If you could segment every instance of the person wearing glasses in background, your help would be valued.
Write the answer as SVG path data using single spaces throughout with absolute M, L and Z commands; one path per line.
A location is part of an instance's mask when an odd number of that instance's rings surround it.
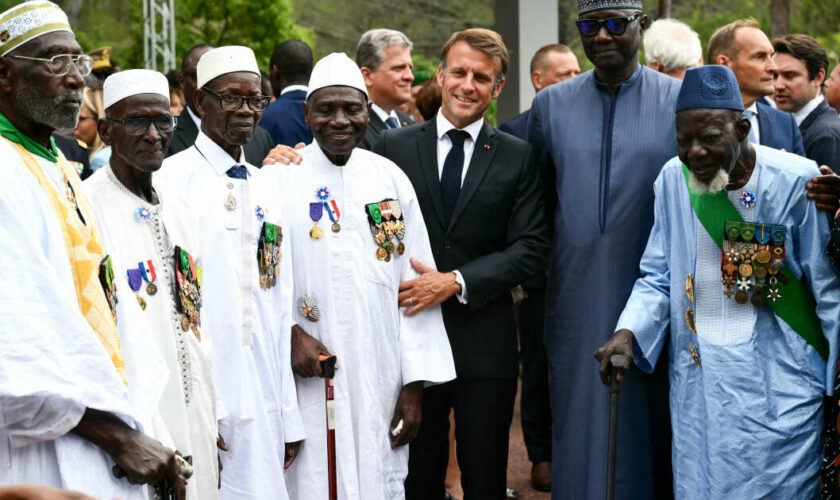
M 155 71 L 136 69 L 116 73 L 104 80 L 104 117 L 98 121 L 98 134 L 112 150 L 111 161 L 85 181 L 83 186 L 91 195 L 91 203 L 114 261 L 114 273 L 118 286 L 132 291 L 142 310 L 132 322 L 122 321 L 118 325 L 126 353 L 135 343 L 126 328 L 133 325 L 141 330 L 134 332 L 153 339 L 156 350 L 165 361 L 169 373 L 159 385 L 162 394 L 158 408 L 162 423 L 180 452 L 191 457 L 195 473 L 186 486 L 186 498 L 209 499 L 218 498 L 218 469 L 216 399 L 211 369 L 208 327 L 197 320 L 201 315 L 200 300 L 192 319 L 187 310 L 190 306 L 176 290 L 190 292 L 189 287 L 176 284 L 178 276 L 191 273 L 179 268 L 182 251 L 192 257 L 196 266 L 202 265 L 195 214 L 165 185 L 157 185 L 155 173 L 160 169 L 177 121 L 169 111 L 169 87 L 165 76 Z
M 154 389 L 144 382 L 154 381 L 157 367 L 151 354 L 142 360 L 131 358 L 117 334 L 117 320 L 130 322 L 131 304 L 127 287 L 112 288 L 111 269 L 96 219 L 79 180 L 50 137 L 55 130 L 75 127 L 78 118 L 85 76 L 91 73 L 92 59 L 83 54 L 63 11 L 50 1 L 36 0 L 20 4 L 0 14 L 0 155 L 3 159 L 3 181 L 0 185 L 0 236 L 5 245 L 0 263 L 3 282 L 0 292 L 0 469 L 0 485 L 25 484 L 68 488 L 99 498 L 149 499 L 147 484 L 154 484 L 164 477 L 172 484 L 179 478 L 176 453 L 145 433 L 152 430 L 150 414 L 157 406 Z M 111 471 L 116 463 L 126 477 L 118 479 Z
M 261 93 L 261 78 L 253 50 L 242 46 L 226 46 L 207 51 L 197 62 L 194 106 L 202 118 L 200 131 L 193 146 L 165 160 L 157 185 L 172 187 L 198 217 L 194 222 L 203 254 L 201 292 L 206 327 L 212 332 L 214 381 L 226 414 L 219 419 L 219 433 L 228 446 L 222 448 L 221 499 L 288 499 L 282 471 L 293 462 L 304 433 L 298 405 L 290 355 L 293 297 L 290 246 L 283 239 L 281 214 L 268 208 L 270 194 L 267 187 L 253 178 L 256 167 L 246 161 L 242 146 L 254 136 L 255 128 L 271 97 Z
M 676 154 L 674 111 L 680 81 L 639 64 L 638 55 L 642 34 L 649 23 L 640 0 L 578 0 L 578 28 L 584 50 L 595 69 L 540 91 L 532 104 L 528 138 L 538 158 L 544 158 L 545 183 L 553 193 L 555 240 L 548 270 L 545 339 L 548 358 L 553 422 L 552 498 L 596 498 L 605 496 L 608 437 L 608 396 L 591 366 L 593 352 L 610 336 L 639 272 L 638 265 L 653 223 L 653 182 L 665 162 Z M 662 480 L 662 490 L 667 494 L 670 484 L 666 371 L 656 378 L 629 372 L 622 382 L 619 416 L 616 484 L 618 498 L 653 498 L 655 475 Z

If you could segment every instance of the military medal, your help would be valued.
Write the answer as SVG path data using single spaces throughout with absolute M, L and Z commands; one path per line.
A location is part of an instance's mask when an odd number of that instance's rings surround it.
M 255 209 L 255 214 L 259 222 L 264 222 L 266 212 L 264 208 L 256 204 Z
M 691 355 L 691 356 L 694 361 L 698 366 L 698 367 L 702 367 L 700 357 L 694 345 L 690 344 L 689 348 Z
M 338 233 L 340 231 L 341 227 L 339 223 L 340 216 L 340 212 L 335 200 L 331 200 L 328 202 L 324 202 L 324 206 L 330 219 L 333 223 L 331 229 L 334 233 Z
M 226 197 L 225 206 L 227 210 L 231 211 L 235 210 L 238 206 L 238 202 L 236 198 L 232 192 L 229 192 Z
M 195 262 L 192 256 L 183 248 L 176 246 L 174 253 L 174 263 L 176 280 L 176 309 L 181 315 L 181 327 L 184 332 L 191 330 L 199 342 L 201 338 L 199 330 L 201 301 L 200 282 L 201 268 Z
M 309 204 L 309 209 L 310 217 L 315 225 L 310 229 L 309 234 L 311 239 L 316 240 L 320 239 L 322 236 L 322 231 L 317 225 L 323 215 L 323 203 L 319 201 L 320 202 L 313 202 Z
M 267 289 L 275 286 L 280 269 L 279 263 L 282 256 L 280 249 L 282 241 L 282 228 L 275 224 L 264 222 L 260 235 L 257 254 L 258 266 L 260 273 L 260 284 L 261 288 Z
M 151 211 L 147 207 L 143 206 L 139 206 L 135 212 L 136 215 L 139 220 L 147 222 L 151 220 Z
M 686 293 L 689 300 L 692 305 L 695 301 L 694 288 L 694 279 L 692 274 L 689 274 L 686 279 Z
M 146 303 L 144 299 L 138 293 L 143 281 L 140 269 L 134 269 L 127 269 L 127 278 L 129 285 L 130 289 L 135 292 L 135 296 L 142 310 L 146 310 Z
M 157 293 L 157 285 L 155 284 L 156 278 L 156 273 L 154 265 L 151 259 L 144 262 L 139 262 L 138 267 L 143 280 L 147 282 L 146 291 L 149 296 L 153 295 Z
M 685 313 L 685 317 L 687 325 L 690 331 L 695 334 L 697 333 L 696 329 L 694 313 L 691 308 L 687 308 Z
M 784 226 L 756 222 L 736 221 L 725 221 L 722 254 L 722 267 L 724 293 L 728 299 L 733 297 L 738 305 L 750 303 L 757 307 L 765 306 L 768 300 L 774 302 L 780 295 L 776 287 L 779 279 L 785 276 L 781 271 L 783 267 L 785 230 Z M 755 196 L 746 191 L 740 196 L 745 207 L 750 208 L 755 205 Z M 733 295 L 733 288 L 737 290 Z
M 111 257 L 107 254 L 101 261 L 99 267 L 99 279 L 113 318 L 116 321 L 116 306 L 118 302 L 116 293 L 117 289 L 113 268 Z
M 312 322 L 317 322 L 320 318 L 320 312 L 317 300 L 315 296 L 310 294 L 306 294 L 297 299 L 297 305 L 300 312 L 306 319 Z
M 391 208 L 392 214 L 395 220 L 394 225 L 394 235 L 399 242 L 396 249 L 398 255 L 403 255 L 405 251 L 405 246 L 402 240 L 405 238 L 405 223 L 403 218 L 400 204 L 398 200 L 393 200 L 391 203 Z

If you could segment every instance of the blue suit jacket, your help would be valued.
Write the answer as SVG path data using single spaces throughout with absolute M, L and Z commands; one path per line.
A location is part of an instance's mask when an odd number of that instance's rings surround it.
M 499 130 L 510 134 L 524 141 L 528 142 L 528 135 L 527 130 L 530 113 L 530 108 L 522 113 L 499 126 Z
M 267 130 L 275 143 L 293 147 L 300 142 L 308 144 L 312 142 L 313 136 L 305 121 L 302 106 L 306 99 L 306 91 L 300 90 L 294 90 L 281 95 L 267 108 L 258 125 Z
M 775 109 L 763 102 L 763 100 L 757 100 L 759 128 L 759 136 L 760 144 L 773 148 L 779 149 L 802 156 L 806 156 L 803 144 L 802 136 L 794 118 L 790 113 Z

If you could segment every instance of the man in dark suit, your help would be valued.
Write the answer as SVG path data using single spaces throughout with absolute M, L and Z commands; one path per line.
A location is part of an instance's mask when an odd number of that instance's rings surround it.
M 735 21 L 718 29 L 710 38 L 707 59 L 710 64 L 726 65 L 733 71 L 738 81 L 745 110 L 744 115 L 751 121 L 750 142 L 756 143 L 800 155 L 805 156 L 801 133 L 793 117 L 789 113 L 772 108 L 762 99 L 775 93 L 774 82 L 777 71 L 777 67 L 773 59 L 774 49 L 770 41 L 761 29 L 757 21 L 749 19 Z
M 403 127 L 413 123 L 412 119 L 397 107 L 411 100 L 411 88 L 414 77 L 412 73 L 413 64 L 411 58 L 412 42 L 401 32 L 388 29 L 372 29 L 362 35 L 357 46 L 356 61 L 362 72 L 369 95 L 370 117 L 365 136 L 358 147 L 369 150 L 376 144 L 382 131 L 386 129 Z
M 202 55 L 215 47 L 207 43 L 196 45 L 187 51 L 182 61 L 181 74 L 179 78 L 184 93 L 185 109 L 179 117 L 175 131 L 166 156 L 171 156 L 190 147 L 194 144 L 200 128 L 201 119 L 195 110 L 194 94 L 197 88 L 196 79 L 196 68 L 198 61 Z M 258 126 L 253 137 L 243 148 L 246 161 L 255 166 L 262 166 L 263 161 L 270 153 L 274 145 L 268 132 Z
M 423 425 L 411 446 L 406 491 L 407 500 L 443 498 L 448 455 L 449 412 L 454 409 L 456 447 L 465 499 L 499 500 L 505 498 L 509 433 L 518 373 L 516 329 L 510 289 L 544 269 L 550 240 L 539 177 L 527 143 L 496 130 L 484 121 L 485 110 L 502 89 L 509 55 L 499 34 L 486 29 L 470 29 L 452 35 L 443 48 L 437 78 L 442 90 L 442 107 L 435 119 L 409 127 L 385 131 L 373 150 L 395 162 L 407 174 L 415 189 L 429 234 L 438 271 L 431 263 L 411 262 L 422 276 L 400 284 L 399 304 L 408 316 L 432 305 L 442 303 L 443 316 L 455 360 L 457 380 L 424 389 Z
M 536 92 L 552 84 L 567 80 L 580 74 L 580 68 L 577 58 L 568 46 L 561 44 L 551 44 L 541 47 L 533 56 L 530 64 L 531 82 Z M 530 109 L 499 126 L 499 130 L 509 133 L 527 142 L 527 126 Z
M 307 87 L 313 65 L 313 57 L 311 49 L 304 41 L 294 39 L 285 41 L 276 47 L 270 61 L 270 77 L 272 90 L 276 98 L 265 111 L 258 125 L 269 132 L 274 143 L 292 147 L 301 142 L 308 144 L 312 142 L 313 136 L 305 121 L 302 104 L 306 101 Z
M 547 360 L 543 336 L 544 331 L 546 270 L 542 269 L 540 273 L 522 284 L 526 297 L 517 305 L 517 316 L 522 364 L 522 391 L 520 405 L 523 435 L 529 459 L 532 463 L 531 486 L 540 491 L 551 491 L 551 437 L 552 421 L 549 396 L 549 384 Z M 577 76 L 580 72 L 579 61 L 567 45 L 551 44 L 541 47 L 533 56 L 530 64 L 532 85 L 537 92 L 548 86 Z M 500 126 L 499 130 L 527 141 L 527 127 L 530 113 L 529 109 Z
M 833 171 L 840 171 L 840 117 L 828 104 L 820 91 L 826 76 L 828 61 L 825 50 L 815 39 L 807 35 L 796 34 L 781 37 L 774 40 L 773 45 L 776 52 L 775 59 L 778 69 L 775 100 L 779 108 L 793 114 L 802 134 L 806 156 L 821 165 L 829 166 Z

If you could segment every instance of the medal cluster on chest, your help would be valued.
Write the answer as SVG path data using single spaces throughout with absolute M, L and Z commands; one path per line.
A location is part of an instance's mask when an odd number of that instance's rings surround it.
M 739 304 L 750 302 L 756 306 L 763 306 L 769 301 L 776 302 L 781 296 L 778 285 L 780 280 L 784 283 L 787 279 L 782 271 L 785 254 L 785 226 L 757 222 L 725 221 L 724 236 L 722 248 L 721 265 L 723 292 L 727 298 L 733 298 Z
M 310 238 L 314 240 L 320 239 L 324 234 L 318 224 L 323 217 L 325 211 L 332 223 L 331 228 L 332 232 L 336 233 L 340 232 L 341 227 L 339 222 L 341 215 L 337 202 L 332 197 L 330 190 L 325 186 L 320 186 L 315 193 L 316 201 L 309 204 L 309 215 L 314 224 L 309 233 Z
M 200 317 L 199 313 L 202 301 L 200 288 L 201 280 L 201 268 L 197 266 L 192 256 L 183 248 L 176 246 L 174 254 L 176 279 L 176 307 L 181 315 L 181 327 L 183 331 L 191 330 L 197 339 L 201 339 L 199 328 L 200 324 Z
M 391 199 L 386 199 L 379 202 L 366 205 L 367 216 L 372 237 L 377 246 L 376 255 L 378 259 L 386 262 L 390 261 L 392 253 L 402 256 L 406 250 L 403 242 L 406 228 L 399 200 Z M 398 241 L 396 246 L 394 240 Z
M 282 242 L 282 228 L 275 224 L 264 222 L 259 238 L 257 254 L 261 288 L 266 289 L 274 287 L 277 283 L 277 278 L 280 273 L 280 261 L 282 257 L 280 246 Z

